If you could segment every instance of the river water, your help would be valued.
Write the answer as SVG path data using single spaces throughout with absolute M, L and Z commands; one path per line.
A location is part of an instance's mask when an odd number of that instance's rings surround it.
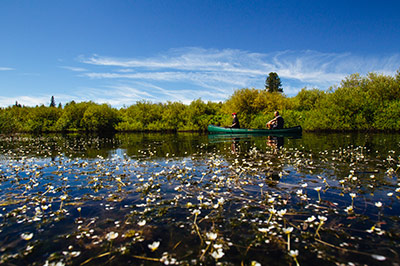
M 319 263 L 330 265 L 399 265 L 399 255 L 400 183 L 398 179 L 400 134 L 345 133 L 323 134 L 305 133 L 301 136 L 283 137 L 212 135 L 192 133 L 166 134 L 153 133 L 145 134 L 128 133 L 105 136 L 74 134 L 25 135 L 0 136 L 0 264 L 19 265 L 94 265 L 98 264 L 167 265 L 312 265 Z

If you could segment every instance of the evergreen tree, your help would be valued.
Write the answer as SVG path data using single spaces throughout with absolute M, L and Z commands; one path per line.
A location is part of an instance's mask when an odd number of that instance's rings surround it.
M 55 107 L 56 105 L 55 100 L 53 95 L 51 98 L 50 107 Z
M 280 78 L 279 78 L 278 74 L 274 72 L 270 72 L 268 77 L 267 78 L 265 83 L 265 87 L 268 92 L 277 92 L 282 93 L 283 91 Z

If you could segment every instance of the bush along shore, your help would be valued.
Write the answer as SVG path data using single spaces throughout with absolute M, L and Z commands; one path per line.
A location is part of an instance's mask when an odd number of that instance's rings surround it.
M 305 131 L 348 131 L 352 130 L 375 131 L 400 131 L 400 70 L 395 76 L 391 76 L 374 73 L 369 73 L 365 77 L 358 74 L 353 74 L 342 80 L 339 86 L 331 87 L 328 91 L 303 88 L 295 97 L 288 97 L 281 92 L 269 92 L 265 90 L 250 88 L 237 89 L 225 102 L 205 102 L 200 99 L 194 100 L 189 105 L 178 102 L 154 103 L 146 101 L 140 101 L 128 107 L 117 109 L 105 104 L 99 104 L 92 102 L 70 102 L 62 106 L 55 107 L 53 96 L 49 107 L 45 106 L 27 107 L 17 103 L 12 106 L 0 109 L 0 133 L 29 132 L 35 133 L 48 132 L 71 132 L 84 131 L 88 132 L 125 131 L 206 131 L 209 124 L 228 126 L 231 122 L 231 112 L 237 112 L 242 127 L 249 128 L 264 128 L 266 122 L 273 118 L 273 112 L 278 109 L 284 118 L 286 127 L 301 125 Z

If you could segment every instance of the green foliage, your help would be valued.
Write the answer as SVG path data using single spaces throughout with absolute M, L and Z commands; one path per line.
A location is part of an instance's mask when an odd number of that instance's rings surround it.
M 59 120 L 57 121 L 56 126 L 57 130 L 62 131 L 79 131 L 84 130 L 83 125 L 82 127 L 81 122 L 84 116 L 86 110 L 89 106 L 94 105 L 96 104 L 92 102 L 88 102 L 76 103 L 73 101 L 71 102 L 66 104 L 62 114 Z
M 33 108 L 31 107 L 23 107 L 19 105 L 14 105 L 14 106 L 6 108 L 0 110 L 0 133 L 25 132 L 47 132 L 56 131 L 55 125 L 57 121 L 61 115 L 61 111 L 54 107 L 49 107 L 41 106 Z
M 378 110 L 376 115 L 375 117 L 374 126 L 376 129 L 383 130 L 399 130 L 400 128 L 400 100 L 397 100 L 390 103 L 386 106 L 382 107 Z
M 251 128 L 264 129 L 266 128 L 266 124 L 270 119 L 267 118 L 264 114 L 260 113 L 256 114 L 258 115 L 253 116 L 253 118 L 250 123 L 248 127 Z
M 223 108 L 225 113 L 228 114 L 234 112 L 238 113 L 238 117 L 240 121 L 241 127 L 246 127 L 257 126 L 257 128 L 261 127 L 261 118 L 257 118 L 257 122 L 252 121 L 260 114 L 265 114 L 272 113 L 277 110 L 282 110 L 286 108 L 289 104 L 288 99 L 283 95 L 279 93 L 270 93 L 263 90 L 252 89 L 244 88 L 246 89 L 236 90 L 234 93 L 225 103 Z M 265 128 L 265 122 L 263 126 Z
M 284 127 L 292 127 L 300 125 L 304 126 L 305 120 L 305 119 L 308 115 L 308 112 L 310 111 L 303 111 L 291 110 L 287 109 L 279 113 L 283 118 L 284 116 Z
M 280 78 L 279 78 L 278 74 L 274 72 L 270 72 L 269 75 L 266 80 L 265 85 L 266 91 L 271 93 L 276 92 L 282 93 L 283 91 Z
M 27 122 L 28 130 L 28 131 L 35 132 L 47 132 L 56 131 L 56 126 L 57 120 L 60 118 L 61 114 L 60 110 L 54 107 L 50 107 L 40 106 L 41 107 L 32 108 L 30 113 L 29 113 Z
M 116 110 L 112 108 L 106 104 L 99 105 L 90 105 L 86 110 L 81 121 L 82 127 L 87 131 L 94 131 L 98 132 L 111 131 L 115 130 L 115 126 L 120 120 L 119 116 Z
M 3 108 L 0 109 L 0 133 L 5 133 L 22 132 L 27 131 L 26 128 L 25 119 L 28 115 L 30 111 L 30 108 L 23 107 L 16 102 L 16 104 L 11 107 Z
M 212 102 L 204 103 L 201 99 L 197 99 L 199 100 L 192 101 L 190 105 L 186 107 L 183 116 L 185 124 L 181 130 L 191 130 L 200 131 L 205 129 L 210 123 L 213 119 L 217 112 L 218 105 Z
M 164 104 L 159 103 L 157 104 L 145 101 L 138 102 L 126 109 L 121 109 L 120 112 L 123 120 L 115 127 L 119 131 L 205 131 L 209 123 L 219 124 L 223 120 L 223 116 L 220 111 L 222 107 L 222 103 L 215 103 L 211 102 L 205 103 L 200 99 L 197 100 L 193 101 L 188 105 L 178 102 L 168 102 Z
M 326 93 L 315 89 L 308 91 L 304 89 L 300 91 L 298 95 L 293 98 L 295 109 L 301 111 L 308 111 L 302 125 L 304 129 L 309 130 L 396 130 L 400 129 L 392 119 L 396 114 L 397 106 L 395 102 L 400 98 L 400 81 L 399 72 L 395 78 L 370 72 L 366 77 L 362 77 L 358 74 L 353 74 L 347 77 L 343 80 L 338 88 L 332 88 Z
M 333 87 L 326 91 L 304 88 L 294 97 L 289 98 L 279 92 L 270 92 L 263 90 L 245 88 L 237 90 L 224 103 L 204 102 L 200 99 L 194 100 L 188 105 L 179 102 L 153 103 L 146 101 L 140 101 L 128 107 L 117 110 L 105 104 L 100 105 L 92 102 L 67 103 L 63 109 L 61 103 L 57 109 L 53 97 L 51 99 L 52 107 L 39 106 L 33 107 L 22 106 L 17 102 L 12 107 L 0 108 L 0 133 L 25 132 L 74 131 L 205 131 L 209 124 L 227 126 L 232 123 L 231 112 L 237 112 L 241 127 L 250 128 L 265 128 L 266 122 L 273 118 L 274 111 L 279 111 L 285 120 L 285 127 L 300 125 L 306 130 L 400 130 L 400 70 L 394 77 L 371 73 L 364 77 L 356 73 L 345 78 L 337 88 Z
M 132 131 L 155 130 L 160 130 L 160 122 L 162 118 L 163 106 L 162 104 L 154 104 L 150 102 L 146 101 L 140 101 L 126 109 L 121 109 L 120 112 L 122 118 L 121 122 L 116 125 L 116 129 L 120 131 Z
M 168 102 L 164 107 L 164 109 L 162 113 L 162 122 L 164 127 L 165 128 L 163 129 L 176 131 L 184 126 L 184 112 L 186 108 L 186 107 L 183 103 L 179 102 Z
M 56 105 L 55 101 L 54 96 L 52 96 L 50 102 L 50 106 L 48 107 L 55 107 Z
M 300 111 L 306 111 L 314 109 L 318 104 L 319 102 L 325 98 L 326 94 L 325 92 L 317 89 L 306 90 L 308 89 L 304 88 L 294 97 L 293 98 L 293 105 L 294 103 L 293 109 Z

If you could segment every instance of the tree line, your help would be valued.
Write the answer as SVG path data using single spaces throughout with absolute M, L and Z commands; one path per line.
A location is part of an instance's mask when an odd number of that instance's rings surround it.
M 148 131 L 206 131 L 209 124 L 225 126 L 231 124 L 231 113 L 236 111 L 242 127 L 249 128 L 265 128 L 265 123 L 273 118 L 273 112 L 279 110 L 285 121 L 285 127 L 301 125 L 304 130 L 313 131 L 381 130 L 392 131 L 400 130 L 400 70 L 394 76 L 372 73 L 362 76 L 358 74 L 353 74 L 343 79 L 338 87 L 332 87 L 326 91 L 315 88 L 311 89 L 303 88 L 295 97 L 288 97 L 284 94 L 279 77 L 276 73 L 271 72 L 266 81 L 265 89 L 244 88 L 236 90 L 225 102 L 205 102 L 200 99 L 195 100 L 188 104 L 177 102 L 155 103 L 147 101 L 139 101 L 130 106 L 117 109 L 105 104 L 100 104 L 92 102 L 69 102 L 63 107 L 60 103 L 57 107 L 53 96 L 49 106 L 26 107 L 17 103 L 12 106 L 0 109 L 0 133 L 25 132 L 63 132 Z

